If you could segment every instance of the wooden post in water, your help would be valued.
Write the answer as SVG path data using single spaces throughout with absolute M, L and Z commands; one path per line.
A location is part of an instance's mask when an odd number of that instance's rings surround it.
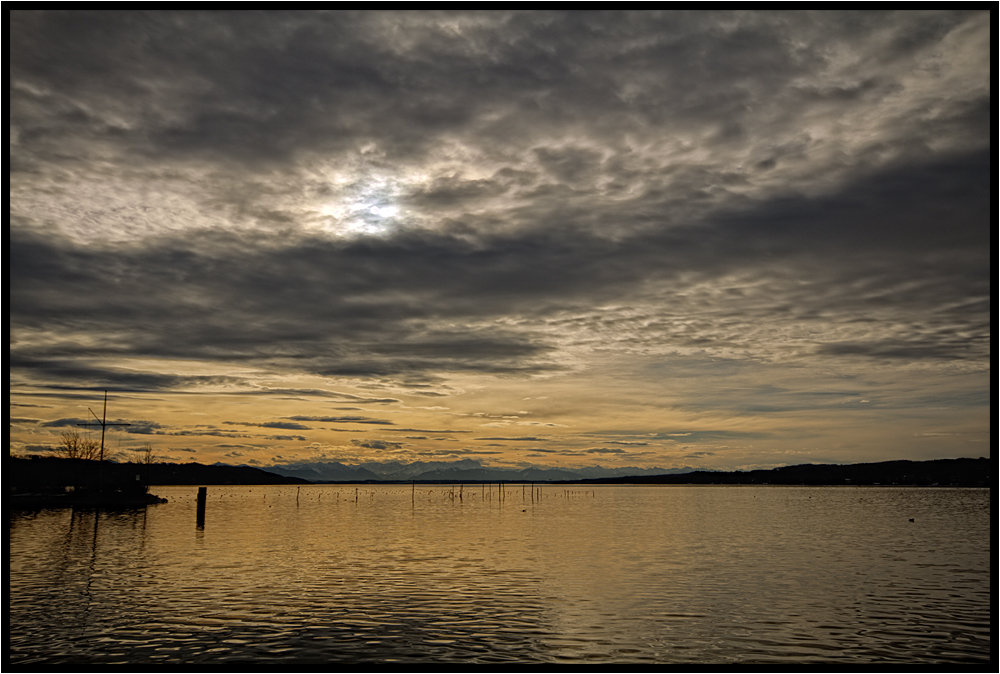
M 207 487 L 198 487 L 197 502 L 196 527 L 204 529 L 205 521 L 205 514 L 207 495 Z

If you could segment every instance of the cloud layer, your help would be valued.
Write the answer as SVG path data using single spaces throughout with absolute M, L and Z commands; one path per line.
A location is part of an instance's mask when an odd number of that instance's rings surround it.
M 178 408 L 153 405 L 153 397 L 210 394 L 261 400 L 252 419 L 223 411 L 209 423 L 309 430 L 299 451 L 445 448 L 441 439 L 408 444 L 340 440 L 310 433 L 383 424 L 455 430 L 520 427 L 508 440 L 524 450 L 523 425 L 608 432 L 599 448 L 564 434 L 557 450 L 614 454 L 641 446 L 612 445 L 613 433 L 728 432 L 787 434 L 798 451 L 855 459 L 886 447 L 880 432 L 866 439 L 818 417 L 792 422 L 786 417 L 843 398 L 902 438 L 956 424 L 977 438 L 989 429 L 991 183 L 990 12 L 739 13 L 352 13 L 28 12 L 11 12 L 10 165 L 10 385 L 32 399 L 79 389 L 128 392 L 171 425 Z M 924 399 L 947 400 L 952 420 L 910 425 L 899 411 Z M 652 460 L 672 461 L 666 440 L 652 447 Z M 732 466 L 769 461 L 758 448 Z M 356 404 L 373 412 L 337 412 L 330 403 Z M 84 415 L 60 407 L 53 419 Z

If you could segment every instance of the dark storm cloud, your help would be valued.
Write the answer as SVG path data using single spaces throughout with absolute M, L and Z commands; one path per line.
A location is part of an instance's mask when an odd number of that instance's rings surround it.
M 395 423 L 391 421 L 360 416 L 311 416 L 297 415 L 286 418 L 298 421 L 305 421 L 325 423 L 353 423 L 383 425 L 391 425 Z
M 227 249 L 216 249 L 213 256 L 175 248 L 180 242 L 167 243 L 168 248 L 148 249 L 131 258 L 128 254 L 66 248 L 60 256 L 48 242 L 36 240 L 26 244 L 13 263 L 19 300 L 12 312 L 29 325 L 43 326 L 49 316 L 84 333 L 116 332 L 115 338 L 103 344 L 78 345 L 69 340 L 59 347 L 65 355 L 109 356 L 143 353 L 165 357 L 221 358 L 235 361 L 267 359 L 292 364 L 308 361 L 313 371 L 324 374 L 393 374 L 430 369 L 508 372 L 554 367 L 538 360 L 550 347 L 512 332 L 442 330 L 425 322 L 425 311 L 477 316 L 475 288 L 459 292 L 455 282 L 472 280 L 482 290 L 501 279 L 476 279 L 474 254 L 446 240 L 398 245 L 385 242 L 357 248 L 315 240 L 293 248 L 261 250 L 242 260 Z M 209 380 L 105 371 L 36 358 L 32 347 L 15 345 L 11 370 L 45 368 L 49 375 L 153 389 Z M 62 258 L 62 274 L 45 261 L 56 255 Z M 510 277 L 517 269 L 497 269 L 492 276 Z M 352 280 L 342 274 L 353 266 L 356 274 Z M 453 267 L 449 276 L 435 262 Z
M 891 254 L 903 263 L 913 255 L 926 255 L 935 250 L 971 256 L 972 274 L 981 273 L 983 265 L 989 266 L 990 202 L 984 198 L 986 185 L 991 182 L 991 152 L 984 151 L 961 156 L 921 162 L 917 165 L 898 164 L 849 184 L 835 194 L 811 199 L 800 196 L 774 200 L 728 219 L 721 217 L 716 244 L 724 248 L 730 238 L 737 247 L 748 247 L 743 252 L 763 255 L 790 254 L 880 257 Z
M 752 144 L 766 129 L 752 111 L 762 107 L 780 109 L 766 125 L 787 124 L 804 104 L 827 110 L 891 94 L 898 85 L 890 74 L 834 83 L 809 81 L 840 51 L 878 40 L 878 53 L 864 53 L 870 68 L 887 70 L 919 48 L 932 45 L 975 14 L 954 12 L 909 16 L 905 13 L 840 14 L 608 13 L 482 13 L 440 12 L 378 13 L 58 12 L 12 12 L 11 41 L 13 91 L 10 117 L 19 142 L 12 154 L 16 166 L 81 159 L 92 145 L 132 150 L 138 163 L 144 158 L 193 157 L 242 171 L 268 170 L 304 155 L 336 154 L 376 140 L 388 159 L 407 162 L 446 138 L 471 136 L 492 156 L 522 148 L 536 154 L 541 168 L 560 184 L 581 186 L 603 159 L 586 147 L 538 147 L 569 129 L 611 142 L 622 179 L 630 173 L 628 137 L 693 129 L 714 129 L 704 142 L 726 146 Z M 478 180 L 431 186 L 413 197 L 450 203 L 504 190 L 503 181 Z M 963 125 L 985 109 L 957 100 L 942 105 L 918 138 L 930 141 L 939 127 Z M 796 150 L 761 143 L 759 166 L 785 162 Z
M 404 447 L 405 443 L 392 442 L 381 440 L 374 440 L 352 439 L 351 443 L 358 447 L 373 449 L 400 449 Z
M 145 435 L 148 434 L 163 434 L 163 426 L 159 423 L 148 420 L 126 420 L 129 425 L 122 428 L 123 431 L 128 433 Z
M 381 431 L 388 432 L 414 432 L 434 434 L 459 434 L 470 433 L 473 431 L 461 430 L 445 430 L 437 429 L 431 430 L 425 429 L 403 428 L 393 428 L 391 429 L 380 429 Z
M 978 339 L 969 340 L 967 336 L 957 330 L 953 340 L 943 340 L 938 337 L 926 340 L 922 343 L 890 342 L 860 343 L 843 342 L 823 345 L 818 348 L 819 353 L 838 355 L 862 355 L 870 357 L 903 360 L 936 359 L 954 359 L 959 352 L 966 351 L 973 355 L 979 355 L 975 352 L 989 349 L 989 333 L 978 335 Z
M 111 391 L 156 391 L 205 386 L 244 384 L 244 380 L 234 377 L 194 375 L 172 375 L 122 370 L 111 365 L 97 366 L 83 364 L 78 359 L 82 356 L 113 356 L 134 353 L 134 345 L 110 344 L 92 349 L 70 342 L 51 349 L 38 350 L 30 347 L 11 346 L 9 368 L 10 373 L 31 373 L 60 381 L 50 386 L 54 388 L 78 389 L 82 386 Z M 105 318 L 94 317 L 94 327 L 103 324 L 97 331 L 114 330 L 113 323 L 104 323 Z M 127 317 L 122 317 L 122 327 L 128 323 Z
M 462 448 L 458 449 L 424 450 L 414 452 L 415 455 L 422 456 L 439 456 L 439 457 L 480 455 L 485 456 L 494 456 L 504 454 L 500 451 L 486 450 L 467 448 Z
M 107 421 L 110 429 L 127 433 L 145 435 L 164 434 L 163 427 L 158 423 L 147 420 L 134 420 L 112 419 Z M 43 427 L 69 427 L 86 426 L 92 428 L 101 426 L 101 422 L 93 417 L 89 419 L 73 418 L 63 418 L 39 423 Z
M 184 216 L 154 202 L 158 186 L 179 179 L 209 222 L 264 222 L 268 233 L 201 226 L 179 233 L 167 226 L 129 244 L 84 245 L 29 208 L 12 209 L 10 228 L 10 375 L 56 387 L 148 391 L 248 385 L 237 377 L 165 375 L 117 368 L 116 359 L 135 357 L 215 361 L 328 376 L 395 378 L 415 394 L 445 395 L 420 386 L 439 373 L 544 374 L 571 367 L 561 360 L 559 320 L 584 332 L 615 335 L 622 348 L 755 349 L 751 356 L 990 362 L 991 164 L 989 82 L 958 95 L 936 90 L 908 105 L 894 103 L 912 75 L 906 60 L 990 13 L 571 13 L 31 12 L 11 12 L 11 187 L 54 198 L 82 175 L 101 183 L 107 163 L 146 185 L 150 202 L 70 210 L 79 230 L 119 218 L 140 227 L 156 210 L 173 226 Z M 339 238 L 299 229 L 294 210 L 278 203 L 294 191 L 333 189 L 306 181 L 302 167 L 319 157 L 345 163 L 371 144 L 380 169 L 417 167 L 452 141 L 469 149 L 469 175 L 446 171 L 403 191 L 398 201 L 420 211 L 434 227 L 403 227 L 383 236 Z M 816 334 L 793 349 L 769 335 L 748 340 L 749 327 L 814 325 Z M 361 403 L 398 401 L 311 390 L 250 389 L 251 394 L 323 395 Z M 871 125 L 824 146 L 822 135 L 870 112 Z M 694 288 L 735 277 L 746 282 L 709 298 L 694 297 Z M 701 153 L 677 150 L 672 161 L 642 149 L 672 139 Z M 637 330 L 621 317 L 593 309 L 607 305 L 635 307 Z M 780 189 L 750 189 L 785 170 Z M 838 54 L 857 56 L 857 65 L 837 70 Z M 328 422 L 391 423 L 330 416 Z
M 653 442 L 663 442 L 688 444 L 706 442 L 734 440 L 759 440 L 771 437 L 771 433 L 748 431 L 706 430 L 688 430 L 666 431 L 654 433 L 641 433 L 634 431 L 605 431 L 581 434 L 592 437 L 612 437 L 624 435 L 645 438 L 643 442 L 623 442 L 611 440 L 607 440 L 607 444 L 647 445 Z
M 237 438 L 244 438 L 257 437 L 241 433 L 212 429 L 205 429 L 203 430 L 185 430 L 166 432 L 161 434 L 171 436 L 195 436 Z
M 31 371 L 69 382 L 87 381 L 116 390 L 153 390 L 236 382 L 227 377 L 184 377 L 130 372 L 80 365 L 79 357 L 145 356 L 257 362 L 327 375 L 376 376 L 436 371 L 541 372 L 560 368 L 547 335 L 532 330 L 488 327 L 483 323 L 511 313 L 541 319 L 572 308 L 669 297 L 684 289 L 683 274 L 702 280 L 729 274 L 747 274 L 774 287 L 776 294 L 758 299 L 720 298 L 698 310 L 717 309 L 716 323 L 734 317 L 810 321 L 832 316 L 849 323 L 898 316 L 896 333 L 878 342 L 829 342 L 818 335 L 814 351 L 825 355 L 988 360 L 990 341 L 990 167 L 988 155 L 979 154 L 934 165 L 895 169 L 830 197 L 783 199 L 696 226 L 668 228 L 619 242 L 582 234 L 569 238 L 550 233 L 481 237 L 477 246 L 444 234 L 408 234 L 385 240 L 338 241 L 309 239 L 280 246 L 267 240 L 249 248 L 243 238 L 206 234 L 148 244 L 145 248 L 112 251 L 81 247 L 14 228 L 11 232 L 11 317 L 16 329 L 56 327 L 71 332 L 59 346 L 36 347 L 19 338 L 11 348 L 11 372 Z M 683 346 L 710 346 L 721 341 L 714 321 L 702 332 L 660 336 Z M 109 335 L 107 340 L 76 342 L 72 334 Z M 440 327 L 439 319 L 448 319 L 455 327 Z
M 88 419 L 74 418 L 63 418 L 41 423 L 41 426 L 48 427 L 74 427 L 88 424 L 89 420 Z
M 11 35 L 15 79 L 23 84 L 12 112 L 24 142 L 47 148 L 67 138 L 133 145 L 152 153 L 195 154 L 220 162 L 282 162 L 299 151 L 337 152 L 361 139 L 378 137 L 397 156 L 413 155 L 441 135 L 473 130 L 495 142 L 589 122 L 584 116 L 615 120 L 600 129 L 614 135 L 669 120 L 701 124 L 707 115 L 727 120 L 755 96 L 771 94 L 822 58 L 824 43 L 879 29 L 885 23 L 828 15 L 819 27 L 800 15 L 787 14 L 770 21 L 763 15 L 732 30 L 722 27 L 738 17 L 712 14 L 528 13 L 267 13 L 59 12 L 14 13 Z M 561 177 L 572 179 L 587 162 L 572 155 L 553 158 L 546 165 Z M 924 39 L 934 39 L 960 20 L 961 14 L 940 17 Z M 815 43 L 790 44 L 786 32 L 804 25 Z
M 312 428 L 303 424 L 288 422 L 265 422 L 261 423 L 247 422 L 223 421 L 223 424 L 261 427 L 266 428 L 271 428 L 291 430 L 311 430 Z
M 253 390 L 239 392 L 239 395 L 258 395 L 270 397 L 286 396 L 290 398 L 317 397 L 327 397 L 352 402 L 368 404 L 380 404 L 399 403 L 400 399 L 392 398 L 377 398 L 320 389 L 299 389 L 260 387 Z M 341 409 L 354 409 L 352 408 L 337 408 Z

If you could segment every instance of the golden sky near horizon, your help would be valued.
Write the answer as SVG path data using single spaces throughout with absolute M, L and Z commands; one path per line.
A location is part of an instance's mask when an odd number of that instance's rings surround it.
M 42 452 L 109 400 L 108 417 L 133 424 L 108 436 L 112 451 L 150 443 L 167 459 L 264 465 L 317 461 L 450 461 L 472 458 L 489 465 L 751 468 L 795 464 L 990 455 L 991 98 L 990 12 L 549 13 L 545 12 L 258 12 L 11 12 L 10 38 L 10 453 Z

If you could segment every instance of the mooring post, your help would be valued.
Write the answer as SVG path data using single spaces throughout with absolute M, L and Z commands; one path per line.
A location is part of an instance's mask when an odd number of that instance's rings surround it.
M 196 516 L 198 528 L 204 528 L 205 518 L 205 512 L 207 496 L 207 487 L 199 487 L 197 497 L 197 514 Z

